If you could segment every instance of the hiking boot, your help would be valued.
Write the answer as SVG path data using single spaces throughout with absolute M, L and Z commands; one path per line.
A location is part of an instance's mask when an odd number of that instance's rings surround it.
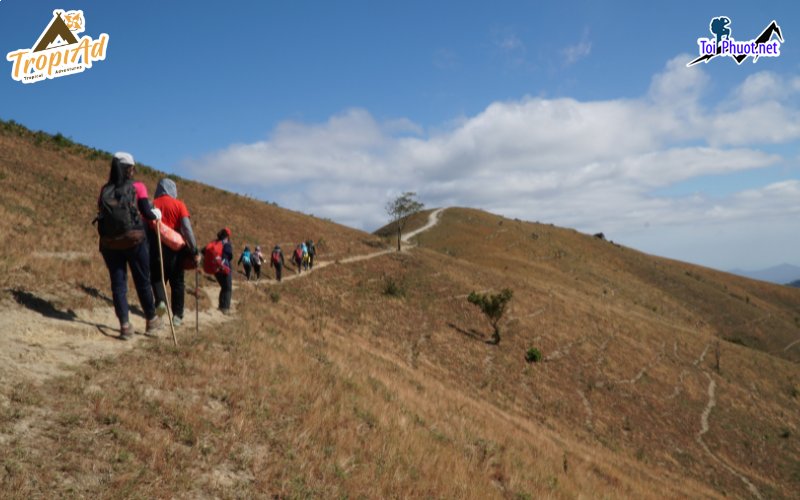
M 173 319 L 173 323 L 174 327 L 181 327 L 182 325 L 182 320 L 180 317 L 176 316 L 174 316 Z
M 232 316 L 234 314 L 229 310 L 231 309 L 219 309 L 220 312 L 224 315 L 228 316 Z
M 158 305 L 156 307 L 156 313 L 159 318 L 163 317 L 167 312 L 167 308 L 166 304 L 162 301 L 159 301 Z
M 149 320 L 147 320 L 146 333 L 149 334 L 153 333 L 160 329 L 165 327 L 165 322 L 159 317 L 157 316 Z
M 127 321 L 121 323 L 120 328 L 120 339 L 128 341 L 133 336 L 134 330 L 133 326 Z

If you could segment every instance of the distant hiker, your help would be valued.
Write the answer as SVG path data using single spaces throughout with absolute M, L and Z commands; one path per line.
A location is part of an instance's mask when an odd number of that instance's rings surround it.
M 299 276 L 302 272 L 302 264 L 303 256 L 302 245 L 298 245 L 294 251 L 291 260 L 297 265 L 298 273 Z
M 203 250 L 204 260 L 204 271 L 209 274 L 214 274 L 221 288 L 219 296 L 219 309 L 223 314 L 230 315 L 230 310 L 232 290 L 232 285 L 231 262 L 233 255 L 232 247 L 230 241 L 230 229 L 224 228 L 218 232 L 216 240 L 208 244 Z
M 247 280 L 249 282 L 251 278 L 252 264 L 251 259 L 251 255 L 249 246 L 246 246 L 237 264 L 238 265 L 240 264 L 244 266 L 244 268 Z
M 161 247 L 161 254 L 163 258 L 164 281 L 169 282 L 172 293 L 171 302 L 173 321 L 174 326 L 181 326 L 184 315 L 185 293 L 184 265 L 188 259 L 194 262 L 195 267 L 199 264 L 200 258 L 190 221 L 190 216 L 184 203 L 178 199 L 176 184 L 171 179 L 165 178 L 157 184 L 153 205 L 162 212 L 161 224 L 166 227 L 182 235 L 185 245 L 176 251 L 162 239 Z M 160 318 L 167 312 L 166 302 L 167 298 L 166 291 L 162 282 L 161 269 L 162 265 L 159 261 L 158 239 L 155 233 L 155 224 L 151 224 L 147 234 L 150 245 L 150 278 L 156 304 L 156 312 Z
M 129 307 L 127 299 L 127 269 L 129 265 L 140 303 L 146 319 L 146 333 L 152 333 L 164 326 L 164 322 L 156 314 L 150 282 L 150 267 L 148 247 L 142 217 L 148 220 L 161 220 L 161 212 L 157 209 L 152 209 L 148 200 L 146 187 L 140 182 L 133 180 L 136 165 L 131 154 L 119 152 L 112 159 L 108 183 L 103 186 L 98 202 L 98 232 L 100 236 L 100 251 L 109 270 L 114 308 L 120 323 L 120 338 L 124 340 L 130 339 L 134 330 L 129 320 Z
M 276 270 L 276 280 L 280 283 L 282 279 L 282 268 L 285 264 L 284 257 L 279 245 L 276 245 L 271 255 L 270 263 L 270 267 L 274 267 Z
M 261 251 L 260 246 L 256 246 L 254 251 L 251 255 L 251 263 L 255 274 L 256 280 L 256 284 L 260 280 L 261 268 L 262 263 L 264 262 L 263 255 Z
M 313 265 L 315 254 L 315 247 L 312 240 L 310 238 L 306 243 L 308 255 L 308 259 L 309 269 L 313 269 Z
M 309 259 L 307 246 L 306 242 L 302 242 L 302 258 L 303 266 L 305 270 L 308 270 Z

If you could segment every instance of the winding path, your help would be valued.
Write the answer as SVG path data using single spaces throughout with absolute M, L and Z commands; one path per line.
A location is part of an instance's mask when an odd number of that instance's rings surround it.
M 378 252 L 350 257 L 344 259 L 333 261 L 320 261 L 314 265 L 318 269 L 323 268 L 329 265 L 337 263 L 341 264 L 354 262 L 371 259 L 385 254 L 397 252 L 394 248 L 386 250 L 382 250 Z M 404 243 L 408 243 L 408 239 L 435 226 L 439 221 L 439 216 L 447 208 L 441 208 L 432 212 L 429 216 L 427 223 L 422 227 L 406 234 L 400 239 Z M 309 274 L 309 270 L 304 274 L 286 273 L 288 267 L 284 265 L 284 275 L 281 281 L 290 281 Z M 275 278 L 264 276 L 271 284 L 277 284 Z M 249 282 L 254 285 L 257 283 Z
M 432 212 L 429 216 L 427 224 L 420 228 L 410 232 L 406 234 L 401 237 L 401 241 L 404 243 L 408 243 L 410 239 L 418 234 L 423 232 L 431 228 L 436 225 L 439 221 L 439 215 L 447 208 L 441 208 Z

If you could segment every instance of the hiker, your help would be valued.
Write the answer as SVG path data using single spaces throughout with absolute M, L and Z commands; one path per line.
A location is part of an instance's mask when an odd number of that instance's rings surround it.
M 302 242 L 302 256 L 303 266 L 305 270 L 308 270 L 308 251 L 307 247 L 306 242 Z
M 251 262 L 255 275 L 256 279 L 256 283 L 258 283 L 260 279 L 261 270 L 261 266 L 264 261 L 260 246 L 256 246 L 254 251 L 251 255 Z
M 190 221 L 190 216 L 184 203 L 178 199 L 176 184 L 170 179 L 166 178 L 159 181 L 157 185 L 153 205 L 162 212 L 161 224 L 183 236 L 185 244 L 181 249 L 175 250 L 162 240 L 161 245 L 161 254 L 159 254 L 158 241 L 155 224 L 151 224 L 147 234 L 150 245 L 150 278 L 156 304 L 156 313 L 161 318 L 167 311 L 166 305 L 167 297 L 162 281 L 162 265 L 163 267 L 163 282 L 168 282 L 171 289 L 171 302 L 173 321 L 173 326 L 180 327 L 184 318 L 185 290 L 184 265 L 188 259 L 194 262 L 195 267 L 199 264 L 200 258 Z M 163 256 L 163 262 L 159 262 L 159 255 Z
M 310 239 L 309 239 L 306 244 L 308 253 L 308 261 L 309 269 L 313 269 L 313 265 L 315 254 L 315 247 L 312 240 Z
M 244 266 L 244 268 L 247 280 L 249 282 L 251 278 L 252 265 L 251 259 L 251 255 L 249 247 L 250 246 L 246 246 L 237 264 L 238 265 L 240 264 Z
M 285 264 L 284 257 L 279 245 L 276 245 L 271 255 L 270 266 L 276 268 L 276 280 L 280 283 L 282 279 L 282 268 Z
M 232 247 L 229 240 L 231 234 L 229 228 L 224 228 L 218 232 L 216 240 L 208 244 L 203 250 L 204 260 L 204 271 L 210 274 L 214 274 L 221 288 L 219 296 L 219 310 L 226 315 L 231 315 L 230 310 L 232 290 L 232 285 L 231 262 L 233 255 Z
M 164 326 L 164 321 L 156 313 L 150 281 L 150 267 L 148 246 L 142 217 L 155 221 L 162 219 L 160 210 L 151 208 L 147 195 L 146 187 L 140 182 L 134 181 L 135 165 L 132 155 L 122 152 L 117 152 L 112 159 L 108 183 L 103 186 L 98 202 L 98 232 L 100 236 L 100 250 L 109 271 L 114 309 L 120 323 L 120 339 L 129 340 L 135 331 L 129 320 L 129 307 L 127 299 L 127 270 L 129 266 L 140 303 L 146 319 L 146 333 L 153 333 Z
M 302 272 L 302 262 L 303 256 L 302 245 L 298 245 L 294 251 L 291 259 L 293 263 L 296 263 L 298 271 L 299 276 Z

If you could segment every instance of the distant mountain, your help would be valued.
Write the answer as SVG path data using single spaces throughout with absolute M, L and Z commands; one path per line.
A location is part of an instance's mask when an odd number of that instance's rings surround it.
M 800 288 L 800 280 L 796 280 L 792 282 L 787 284 L 787 286 L 791 286 L 793 287 Z
M 739 269 L 730 270 L 729 273 L 753 279 L 779 284 L 788 284 L 800 280 L 800 267 L 789 264 L 783 264 L 767 269 L 751 271 L 746 271 Z

